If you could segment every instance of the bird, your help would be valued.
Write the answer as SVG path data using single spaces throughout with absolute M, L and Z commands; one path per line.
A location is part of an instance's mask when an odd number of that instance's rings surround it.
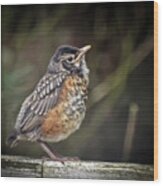
M 38 82 L 34 88 L 32 92 L 24 101 L 21 106 L 20 110 L 16 119 L 15 126 L 8 136 L 7 143 L 10 147 L 14 147 L 21 141 L 37 142 L 48 155 L 51 160 L 58 161 L 62 161 L 69 160 L 69 158 L 63 156 L 49 147 L 49 143 L 56 143 L 66 139 L 77 130 L 79 129 L 82 122 L 85 117 L 86 111 L 86 104 L 88 97 L 89 75 L 90 70 L 87 65 L 86 58 L 86 54 L 90 49 L 92 45 L 87 45 L 81 48 L 76 47 L 69 45 L 62 45 L 57 48 L 50 60 L 45 74 Z

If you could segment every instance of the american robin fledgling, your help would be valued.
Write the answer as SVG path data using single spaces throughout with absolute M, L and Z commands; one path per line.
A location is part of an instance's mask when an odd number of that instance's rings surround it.
M 65 139 L 79 128 L 85 116 L 86 109 L 87 91 L 88 86 L 89 82 L 89 70 L 86 65 L 85 56 L 86 52 L 92 47 L 88 45 L 82 48 L 78 48 L 70 46 L 62 46 L 58 48 L 50 60 L 47 70 L 45 74 L 40 80 L 36 86 L 33 91 L 25 100 L 22 105 L 16 121 L 15 127 L 9 136 L 7 142 L 12 147 L 16 145 L 18 141 L 22 140 L 26 140 L 39 143 L 45 152 L 49 155 L 51 159 L 56 160 L 60 160 L 61 158 L 49 148 L 47 142 L 58 142 Z

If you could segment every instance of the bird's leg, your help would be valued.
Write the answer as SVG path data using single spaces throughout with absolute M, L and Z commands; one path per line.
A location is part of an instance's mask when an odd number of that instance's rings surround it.
M 72 160 L 71 161 L 75 160 L 79 160 L 79 158 L 77 157 L 65 157 L 56 152 L 52 151 L 46 142 L 45 142 L 38 140 L 38 142 L 42 148 L 48 155 L 51 159 L 55 161 L 59 161 L 63 163 L 66 161 Z
M 42 141 L 38 140 L 38 142 L 42 148 L 48 155 L 52 160 L 57 160 L 58 159 L 56 154 L 51 150 L 47 143 L 46 143 Z

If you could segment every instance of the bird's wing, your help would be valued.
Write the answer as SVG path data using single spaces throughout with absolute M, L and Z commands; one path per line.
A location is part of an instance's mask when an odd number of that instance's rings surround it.
M 39 82 L 36 87 L 32 94 L 28 97 L 26 99 L 22 105 L 19 113 L 17 118 L 15 128 L 21 132 L 21 133 L 25 133 L 31 131 L 39 125 L 40 125 L 40 119 L 52 108 L 56 105 L 61 87 L 62 84 L 66 78 L 68 74 L 65 72 L 61 72 L 54 75 L 46 74 Z

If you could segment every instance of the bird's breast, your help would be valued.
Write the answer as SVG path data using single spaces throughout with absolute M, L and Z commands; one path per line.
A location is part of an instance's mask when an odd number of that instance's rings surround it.
M 66 138 L 80 127 L 81 123 L 84 118 L 86 109 L 87 91 L 88 84 L 88 80 L 84 78 L 80 78 L 79 76 L 75 75 L 73 76 L 68 76 L 66 80 L 64 82 L 62 86 L 58 100 L 58 101 L 55 107 L 49 111 L 45 117 L 41 130 L 42 130 L 42 134 L 43 138 L 46 138 L 46 141 L 51 141 L 56 142 L 62 140 Z

